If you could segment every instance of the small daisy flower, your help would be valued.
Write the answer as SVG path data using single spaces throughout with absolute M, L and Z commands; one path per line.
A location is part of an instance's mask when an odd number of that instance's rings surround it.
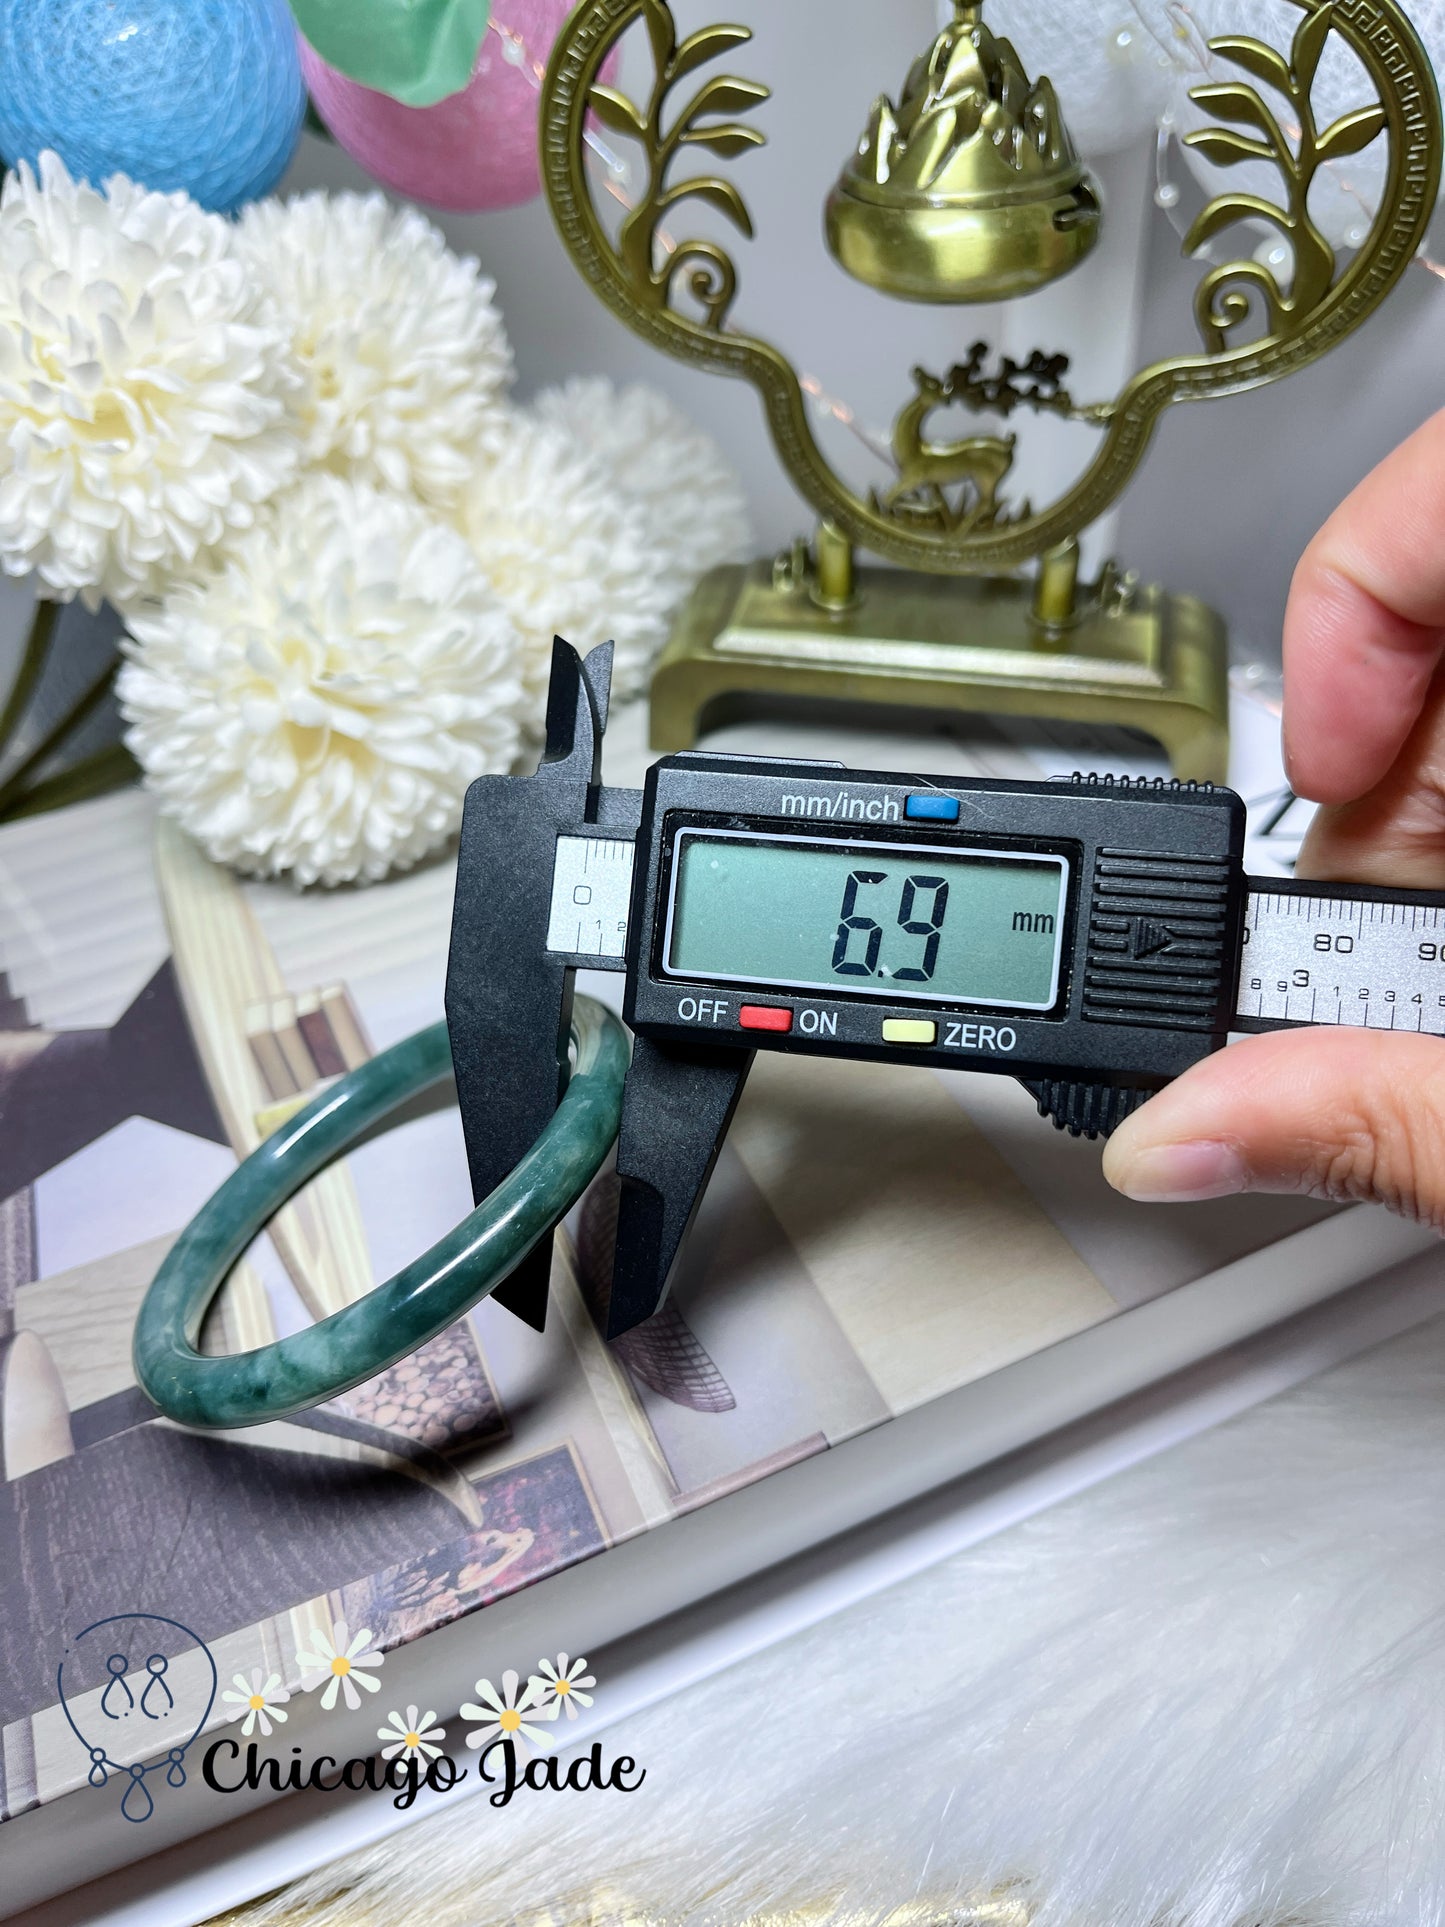
M 425 1756 L 429 1761 L 440 1757 L 441 1748 L 438 1743 L 445 1739 L 445 1729 L 431 1724 L 436 1718 L 435 1712 L 430 1710 L 420 1716 L 416 1705 L 409 1705 L 403 1715 L 395 1710 L 389 1714 L 387 1725 L 377 1729 L 378 1739 L 393 1742 L 382 1748 L 382 1758 L 388 1762 L 403 1753 L 409 1757 Z
M 485 1723 L 466 1736 L 466 1745 L 472 1749 L 487 1748 L 499 1740 L 517 1740 L 520 1736 L 539 1748 L 548 1745 L 548 1736 L 522 1718 L 523 1713 L 531 1711 L 534 1718 L 549 1722 L 556 1720 L 558 1710 L 557 1701 L 545 1706 L 538 1704 L 537 1681 L 531 1680 L 521 1688 L 517 1672 L 508 1670 L 503 1674 L 501 1694 L 488 1679 L 477 1680 L 475 1689 L 482 1704 L 468 1703 L 460 1708 L 462 1716 L 468 1720 Z
M 362 1669 L 381 1668 L 385 1655 L 371 1648 L 372 1631 L 365 1627 L 352 1638 L 346 1620 L 335 1621 L 331 1636 L 318 1633 L 314 1638 L 312 1650 L 297 1652 L 297 1663 L 303 1671 L 313 1671 L 317 1676 L 303 1681 L 304 1690 L 311 1691 L 324 1684 L 321 1702 L 324 1711 L 334 1708 L 340 1691 L 349 1710 L 355 1711 L 361 1703 L 357 1685 L 372 1693 L 379 1691 L 379 1682 Z
M 553 1706 L 557 1712 L 564 1712 L 568 1720 L 576 1720 L 579 1707 L 590 1707 L 593 1702 L 592 1694 L 585 1689 L 597 1686 L 596 1679 L 586 1672 L 587 1662 L 584 1656 L 570 1660 L 567 1654 L 561 1653 L 555 1662 L 543 1659 L 539 1664 L 539 1675 L 532 1675 L 529 1685 L 539 1706 Z
M 238 1708 L 230 1717 L 234 1721 L 243 1721 L 243 1735 L 249 1737 L 258 1725 L 263 1736 L 269 1737 L 273 1729 L 273 1723 L 284 1724 L 289 1717 L 283 1707 L 290 1700 L 289 1692 L 282 1687 L 279 1674 L 272 1673 L 263 1678 L 262 1668 L 252 1668 L 249 1680 L 241 1672 L 232 1677 L 235 1690 L 222 1691 L 221 1700 Z

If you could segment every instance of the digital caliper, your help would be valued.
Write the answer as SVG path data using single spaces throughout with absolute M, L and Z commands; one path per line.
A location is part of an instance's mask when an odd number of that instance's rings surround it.
M 609 703 L 611 645 L 582 659 L 560 639 L 554 649 L 544 760 L 533 778 L 481 778 L 466 798 L 446 1008 L 473 1186 L 479 1200 L 491 1194 L 539 1137 L 566 1090 L 572 985 L 577 969 L 625 971 L 624 1018 L 635 1036 L 616 1157 L 621 1191 L 607 1336 L 618 1337 L 657 1311 L 758 1048 L 1014 1075 L 1061 1130 L 1103 1138 L 1152 1093 L 1240 1032 L 1325 1023 L 1445 1034 L 1445 895 L 1248 878 L 1243 869 L 1245 806 L 1233 792 L 1201 784 L 1082 776 L 1060 782 L 986 781 L 851 770 L 840 764 L 692 752 L 661 759 L 640 792 L 603 788 L 599 762 Z M 538 1330 L 544 1325 L 551 1254 L 545 1239 L 496 1295 Z

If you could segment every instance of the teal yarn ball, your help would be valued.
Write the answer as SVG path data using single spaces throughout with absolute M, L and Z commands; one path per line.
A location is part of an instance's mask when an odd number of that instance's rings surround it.
M 209 209 L 228 212 L 271 191 L 284 173 L 298 142 L 306 104 L 294 24 L 286 0 L 0 0 L 0 154 L 11 165 L 54 148 L 72 175 L 97 185 L 119 172 L 156 191 L 184 190 Z

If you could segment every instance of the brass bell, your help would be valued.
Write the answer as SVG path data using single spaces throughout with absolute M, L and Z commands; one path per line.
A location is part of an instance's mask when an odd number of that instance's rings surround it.
M 828 201 L 826 219 L 828 246 L 850 275 L 886 293 L 915 301 L 952 304 L 1007 299 L 1030 292 L 1070 271 L 1090 252 L 1098 236 L 1101 210 L 1097 188 L 1076 154 L 1050 80 L 1031 81 L 1009 40 L 995 36 L 981 20 L 982 0 L 955 0 L 955 18 L 912 68 L 897 107 L 884 95 L 876 102 L 867 131 Z

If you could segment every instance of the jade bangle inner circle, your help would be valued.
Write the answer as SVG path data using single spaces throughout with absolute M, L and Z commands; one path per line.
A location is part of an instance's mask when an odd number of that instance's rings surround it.
M 243 1355 L 203 1356 L 197 1347 L 205 1313 L 235 1264 L 277 1211 L 308 1182 L 407 1101 L 451 1075 L 451 1056 L 445 1024 L 437 1024 L 388 1050 L 328 1088 L 247 1158 L 183 1231 L 150 1286 L 136 1323 L 132 1358 L 140 1386 L 164 1415 L 187 1426 L 226 1430 L 283 1418 L 322 1403 L 375 1376 L 442 1332 L 500 1284 L 572 1207 L 603 1163 L 617 1135 L 629 1048 L 625 1030 L 605 1007 L 579 996 L 571 1023 L 574 1069 L 561 1105 L 534 1146 L 497 1190 L 434 1247 L 366 1297 L 299 1333 Z

